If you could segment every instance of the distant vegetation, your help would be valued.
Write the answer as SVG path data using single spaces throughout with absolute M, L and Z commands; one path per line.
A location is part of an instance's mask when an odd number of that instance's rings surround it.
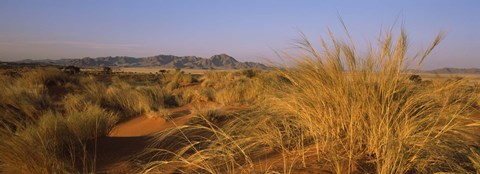
M 420 75 L 405 73 L 407 35 L 402 31 L 396 39 L 389 32 L 379 40 L 378 49 L 374 49 L 363 59 L 358 58 L 354 46 L 331 37 L 330 42 L 323 40 L 324 48 L 317 51 L 306 38 L 301 46 L 306 51 L 303 57 L 293 59 L 294 65 L 277 70 L 246 69 L 227 71 L 206 71 L 201 76 L 173 70 L 150 74 L 111 73 L 106 69 L 96 72 L 72 72 L 53 67 L 31 67 L 13 66 L 2 70 L 0 77 L 1 98 L 0 105 L 0 172 L 5 173 L 86 173 L 97 170 L 95 153 L 89 152 L 97 140 L 106 136 L 117 125 L 139 116 L 162 117 L 167 120 L 173 119 L 169 109 L 189 106 L 194 116 L 184 124 L 164 131 L 150 137 L 149 146 L 138 158 L 134 158 L 136 173 L 296 173 L 301 171 L 335 173 L 434 173 L 438 172 L 471 173 L 480 173 L 480 122 L 478 114 L 479 91 L 477 83 L 460 78 L 442 79 L 425 82 Z M 440 35 L 425 52 L 424 58 L 442 40 Z

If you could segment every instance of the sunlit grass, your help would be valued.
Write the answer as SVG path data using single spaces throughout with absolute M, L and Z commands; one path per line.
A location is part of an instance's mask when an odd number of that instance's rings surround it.
M 413 60 L 406 58 L 407 44 L 407 35 L 402 31 L 395 42 L 391 33 L 381 38 L 377 49 L 368 51 L 365 57 L 359 57 L 354 46 L 337 40 L 331 34 L 331 47 L 324 39 L 322 48 L 319 52 L 305 39 L 301 46 L 305 52 L 299 57 L 291 57 L 296 65 L 278 70 L 278 78 L 269 79 L 261 101 L 254 110 L 229 119 L 224 123 L 219 125 L 204 116 L 205 124 L 197 124 L 182 127 L 169 133 L 160 135 L 157 140 L 158 144 L 165 142 L 172 136 L 183 137 L 185 144 L 177 144 L 179 149 L 167 151 L 174 157 L 151 163 L 146 171 L 155 171 L 156 167 L 161 168 L 169 164 L 177 164 L 176 170 L 184 172 L 229 173 L 248 173 L 254 171 L 253 157 L 274 152 L 283 156 L 283 172 L 288 173 L 292 170 L 292 161 L 296 160 L 303 164 L 309 163 L 307 156 L 314 156 L 318 165 L 324 166 L 325 170 L 337 173 L 365 172 L 370 173 L 411 173 L 458 172 L 463 173 L 476 172 L 477 153 L 471 153 L 479 144 L 477 135 L 469 129 L 472 125 L 468 117 L 476 111 L 477 94 L 464 89 L 469 86 L 463 80 L 441 82 L 426 86 L 418 85 L 408 79 L 406 63 Z M 232 104 L 228 100 L 239 101 L 242 89 L 234 86 L 231 91 L 218 91 L 215 98 L 223 104 Z M 206 73 L 202 85 L 217 88 L 211 79 L 228 77 Z M 421 63 L 442 38 L 441 34 L 417 61 Z M 205 132 L 199 135 L 196 131 Z M 256 88 L 246 88 L 251 91 Z

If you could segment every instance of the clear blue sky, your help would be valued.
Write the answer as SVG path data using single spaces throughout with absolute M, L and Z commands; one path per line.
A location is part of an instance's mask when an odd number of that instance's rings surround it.
M 398 15 L 409 33 L 412 52 L 425 47 L 441 30 L 448 33 L 447 37 L 426 62 L 425 69 L 444 67 L 480 67 L 480 0 L 434 0 L 386 1 L 377 0 L 367 1 L 347 0 L 331 1 L 307 1 L 263 0 L 253 1 L 187 0 L 144 0 L 140 1 L 108 0 L 97 1 L 89 0 L 84 1 L 62 0 L 54 1 L 0 0 L 0 60 L 8 61 L 23 59 L 55 59 L 64 58 L 110 56 L 121 55 L 138 57 L 162 54 L 171 54 L 180 56 L 191 55 L 209 57 L 215 54 L 226 53 L 242 61 L 260 61 L 264 58 L 278 60 L 274 51 L 292 50 L 292 42 L 299 38 L 299 31 L 303 31 L 312 41 L 324 35 L 328 26 L 339 35 L 343 34 L 337 14 L 342 16 L 357 43 L 365 44 L 376 39 L 381 28 L 391 27 Z

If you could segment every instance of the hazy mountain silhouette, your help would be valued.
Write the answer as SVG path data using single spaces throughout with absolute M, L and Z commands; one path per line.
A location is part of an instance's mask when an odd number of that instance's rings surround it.
M 235 69 L 252 68 L 267 69 L 268 67 L 260 63 L 250 62 L 239 62 L 234 58 L 226 54 L 218 54 L 220 55 L 215 55 L 209 58 L 204 58 L 193 56 L 185 56 L 161 55 L 139 58 L 122 56 L 108 57 L 103 57 L 91 58 L 89 57 L 73 59 L 65 59 L 53 60 L 49 59 L 37 60 L 30 60 L 30 59 L 18 61 L 18 63 L 32 63 L 47 64 L 68 66 L 71 65 L 81 67 L 96 67 L 100 66 L 123 67 L 144 67 L 157 66 L 165 68 L 175 68 L 198 69 Z
M 446 74 L 480 74 L 480 68 L 442 68 L 438 69 L 427 71 L 425 71 L 429 73 Z

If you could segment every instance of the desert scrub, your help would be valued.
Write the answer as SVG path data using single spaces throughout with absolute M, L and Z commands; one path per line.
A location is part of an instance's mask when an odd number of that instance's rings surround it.
M 204 73 L 204 74 L 200 80 L 201 80 L 201 86 L 204 87 L 211 87 L 215 89 L 218 89 L 223 87 L 228 86 L 229 83 L 234 81 L 235 76 L 233 72 L 219 71 L 221 72 L 215 71 L 208 71 Z
M 40 86 L 33 88 L 25 88 L 14 86 L 3 86 L 3 91 L 0 95 L 2 99 L 0 102 L 0 112 L 2 115 L 2 123 L 24 122 L 36 120 L 44 111 L 45 110 L 50 107 L 50 99 L 44 87 Z M 12 124 L 17 126 L 21 124 L 19 124 Z
M 192 89 L 186 89 L 184 90 L 179 93 L 179 97 L 183 98 L 181 99 L 183 103 L 181 104 L 186 104 L 191 103 L 195 101 L 196 90 Z
M 100 136 L 106 136 L 119 120 L 118 116 L 104 109 L 97 105 L 90 103 L 82 103 L 81 107 L 75 108 L 67 108 L 65 116 L 65 122 L 67 126 L 74 135 L 79 139 L 83 141 L 92 139 L 96 138 Z
M 217 91 L 215 94 L 215 101 L 223 105 L 239 105 L 252 104 L 256 101 L 261 100 L 262 96 L 265 91 L 263 91 L 263 82 L 256 78 L 253 79 L 244 77 L 236 78 L 236 81 L 230 84 L 230 86 L 219 89 Z
M 6 126 L 14 129 L 26 126 L 26 122 L 34 121 L 47 110 L 51 107 L 51 98 L 48 94 L 48 88 L 44 84 L 45 82 L 40 80 L 33 82 L 28 83 L 28 81 L 22 77 L 18 78 L 9 78 L 4 81 L 0 82 L 2 83 L 0 88 L 2 91 L 0 94 L 1 101 L 0 102 L 0 114 L 3 116 L 0 118 L 2 126 Z M 42 76 L 42 74 L 35 74 L 38 76 Z M 36 72 L 39 70 L 31 70 Z M 23 76 L 26 72 L 22 73 Z
M 215 95 L 216 91 L 212 88 L 208 87 L 203 87 L 205 88 L 196 88 L 198 89 L 190 88 L 185 88 L 184 90 L 178 91 L 175 93 L 176 99 L 178 106 L 181 106 L 186 105 L 191 103 L 208 102 L 215 101 Z
M 7 139 L 0 141 L 0 164 L 2 173 L 70 173 L 75 172 L 74 163 L 74 159 L 78 145 L 78 141 L 75 140 L 65 123 L 61 115 L 49 112 L 40 117 L 36 123 L 30 123 L 26 129 L 13 132 L 9 132 L 9 136 Z
M 179 84 L 178 79 L 173 79 L 173 80 L 169 82 L 166 86 L 166 89 L 170 91 L 172 91 L 180 87 L 180 82 Z
M 104 99 L 106 95 L 107 85 L 103 83 L 98 81 L 94 76 L 88 76 L 79 79 L 80 88 L 79 91 L 83 93 L 86 99 L 93 101 L 98 104 L 101 104 Z
M 215 99 L 215 90 L 213 88 L 209 88 L 207 87 L 205 88 L 201 88 L 197 90 L 196 91 L 195 100 L 198 101 L 208 102 L 209 101 L 214 101 Z
M 141 92 L 140 93 L 150 99 L 150 108 L 154 111 L 156 111 L 160 109 L 160 108 L 164 108 L 166 106 L 165 101 L 172 95 L 170 94 L 169 94 L 167 90 L 164 89 L 159 86 L 143 86 L 141 87 L 137 87 L 137 90 Z
M 62 84 L 73 79 L 73 77 L 72 77 L 58 69 L 54 68 L 35 68 L 22 73 L 22 77 L 17 80 L 18 85 L 22 86 L 41 85 L 47 86 L 56 84 L 57 85 Z
M 129 87 L 123 87 L 109 86 L 106 91 L 105 97 L 102 103 L 102 107 L 104 107 L 111 111 L 115 112 L 121 116 L 121 120 L 132 118 L 150 111 L 150 99 L 138 91 Z
M 176 71 L 175 73 L 170 80 L 166 85 L 166 89 L 170 91 L 172 91 L 188 84 L 192 83 L 193 81 L 193 79 L 192 75 L 183 73 L 182 71 Z
M 179 83 L 183 85 L 187 85 L 193 83 L 195 81 L 192 75 L 190 74 L 181 73 L 179 79 L 178 78 Z
M 227 113 L 224 109 L 217 107 L 213 107 L 201 108 L 197 107 L 193 109 L 193 113 L 195 113 L 195 117 L 190 120 L 187 124 L 194 125 L 201 125 L 206 126 L 208 127 L 211 123 L 211 126 L 215 125 L 216 126 L 220 126 L 229 119 L 227 118 L 229 117 Z

